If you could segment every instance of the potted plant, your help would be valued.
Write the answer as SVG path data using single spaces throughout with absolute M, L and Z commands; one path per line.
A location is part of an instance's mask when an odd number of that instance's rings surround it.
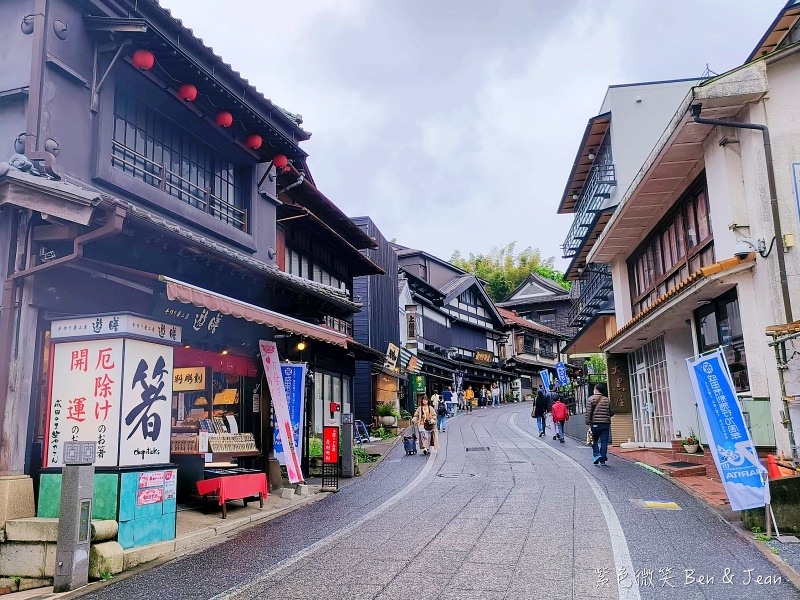
M 381 423 L 384 427 L 391 427 L 396 426 L 397 420 L 400 416 L 392 403 L 378 403 L 376 409 L 376 415 L 378 416 Z
M 684 439 L 683 444 L 684 451 L 690 454 L 696 453 L 699 449 L 699 441 L 692 430 L 690 428 L 690 434 Z

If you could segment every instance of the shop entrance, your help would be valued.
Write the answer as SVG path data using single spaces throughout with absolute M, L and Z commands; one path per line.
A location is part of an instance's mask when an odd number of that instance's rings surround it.
M 669 443 L 673 438 L 672 411 L 668 385 L 665 349 L 663 336 L 659 336 L 628 355 L 630 371 L 633 411 L 634 431 L 636 441 L 648 443 Z

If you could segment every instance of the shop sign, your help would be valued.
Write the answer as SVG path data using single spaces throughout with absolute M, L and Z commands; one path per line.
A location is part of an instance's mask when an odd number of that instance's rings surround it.
M 121 405 L 120 444 L 119 465 L 124 466 L 157 464 L 169 461 L 170 452 L 173 355 L 172 347 L 136 340 L 125 340 L 123 393 Z
M 63 441 L 96 441 L 96 466 L 117 466 L 122 388 L 123 350 L 125 339 L 55 343 L 53 347 L 51 392 L 46 467 L 62 466 Z
M 632 403 L 629 379 L 628 360 L 628 354 L 607 354 L 608 386 L 609 397 L 617 413 L 631 413 L 632 409 Z M 591 368 L 591 364 L 587 362 L 587 373 Z
M 494 361 L 494 355 L 491 351 L 480 349 L 476 349 L 475 354 L 475 358 L 474 356 L 476 362 L 486 363 L 490 363 Z
M 163 502 L 164 494 L 163 487 L 149 489 L 139 490 L 137 496 L 137 505 L 140 506 L 154 504 Z
M 323 426 L 323 463 L 328 464 L 338 464 L 339 456 L 339 428 L 336 426 Z
M 418 325 L 417 316 L 416 310 L 412 311 L 407 311 L 406 317 L 407 323 L 407 337 L 409 341 L 416 341 L 418 336 Z
M 384 364 L 383 366 L 385 369 L 394 370 L 398 360 L 400 349 L 394 344 L 389 342 Z
M 281 370 L 288 406 L 295 447 L 295 453 L 302 461 L 302 445 L 303 441 L 301 425 L 305 407 L 305 388 L 306 364 L 281 364 Z M 273 414 L 274 428 L 274 438 L 273 445 L 275 456 L 281 465 L 286 465 L 286 458 L 282 441 L 278 433 L 279 429 L 276 416 Z
M 287 474 L 291 483 L 298 483 L 304 480 L 300 467 L 300 462 L 296 452 L 293 431 L 286 393 L 276 343 L 259 339 L 259 347 L 264 368 L 265 378 L 267 379 L 280 438 L 284 449 L 288 448 L 290 453 L 286 461 Z
M 160 487 L 164 485 L 165 477 L 165 471 L 151 471 L 149 472 L 144 472 L 139 474 L 139 489 L 156 487 Z
M 190 368 L 175 368 L 173 372 L 173 391 L 192 391 L 205 390 L 206 386 L 206 371 L 205 367 L 192 367 Z
M 175 325 L 171 325 L 130 314 L 114 315 L 91 316 L 73 319 L 54 321 L 51 326 L 51 340 L 57 340 L 81 337 L 124 337 L 126 334 L 174 343 L 181 343 L 182 327 Z
M 419 360 L 417 356 L 413 354 L 409 359 L 407 370 L 411 373 L 419 373 Z

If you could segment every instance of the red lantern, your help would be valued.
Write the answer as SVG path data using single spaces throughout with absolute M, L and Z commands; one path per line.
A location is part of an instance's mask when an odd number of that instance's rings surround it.
M 198 93 L 197 89 L 194 85 L 190 84 L 181 84 L 178 89 L 178 95 L 183 101 L 190 102 L 195 100 Z
M 284 155 L 275 155 L 272 160 L 274 166 L 278 169 L 282 169 L 288 165 L 288 158 Z
M 259 149 L 262 145 L 263 141 L 260 135 L 255 134 L 251 134 L 246 137 L 245 141 L 245 145 L 249 148 L 255 150 Z
M 231 126 L 233 122 L 233 117 L 231 113 L 226 111 L 221 111 L 216 115 L 215 120 L 216 124 L 221 127 L 226 128 Z
M 134 52 L 132 59 L 133 65 L 137 68 L 144 71 L 149 70 L 154 66 L 155 58 L 153 53 L 146 49 L 139 49 Z

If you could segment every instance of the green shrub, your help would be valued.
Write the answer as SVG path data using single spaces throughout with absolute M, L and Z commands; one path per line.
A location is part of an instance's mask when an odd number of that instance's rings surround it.
M 313 437 L 309 439 L 309 457 L 318 456 L 322 456 L 323 450 L 322 442 L 319 438 Z

